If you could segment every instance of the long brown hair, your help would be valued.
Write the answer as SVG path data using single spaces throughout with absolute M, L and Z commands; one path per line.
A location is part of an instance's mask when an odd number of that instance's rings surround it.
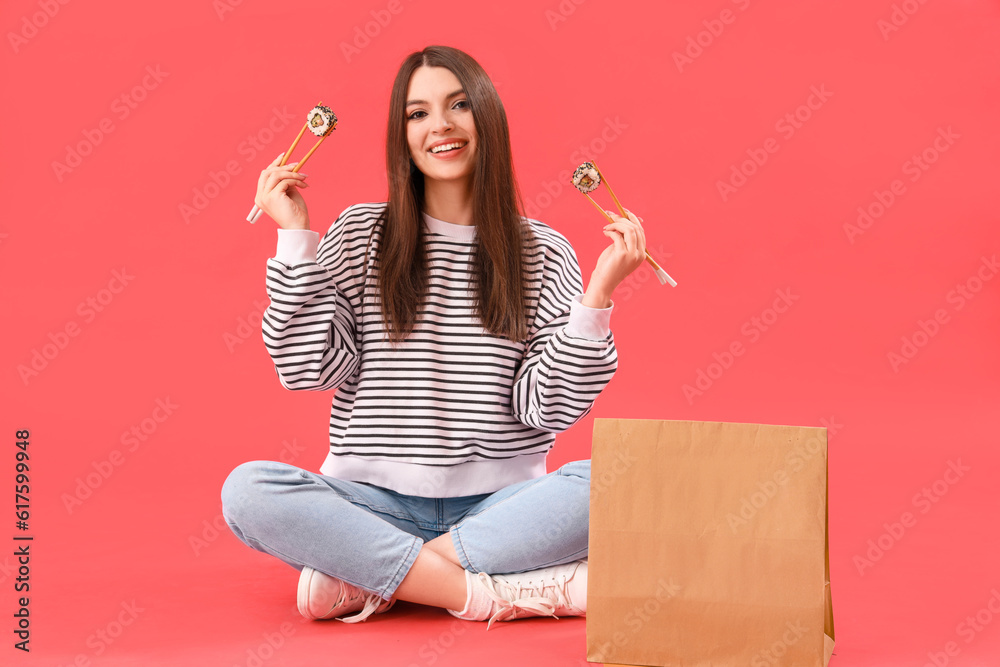
M 391 341 L 402 341 L 412 330 L 427 287 L 427 261 L 420 237 L 424 196 L 424 177 L 410 157 L 407 135 L 405 106 L 410 77 L 419 66 L 435 66 L 448 68 L 460 82 L 470 105 L 477 134 L 476 162 L 473 177 L 473 222 L 478 226 L 472 265 L 475 309 L 486 331 L 518 342 L 528 334 L 525 264 L 523 254 L 532 236 L 530 227 L 521 218 L 523 203 L 514 175 L 508 125 L 502 102 L 488 75 L 472 57 L 457 48 L 443 46 L 429 46 L 408 56 L 402 63 L 392 87 L 389 107 L 386 152 L 388 204 L 382 216 L 378 249 L 378 290 L 382 307 L 382 319 Z

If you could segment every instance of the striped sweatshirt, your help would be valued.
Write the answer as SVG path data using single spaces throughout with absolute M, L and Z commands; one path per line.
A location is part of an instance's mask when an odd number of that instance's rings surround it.
M 582 278 L 576 254 L 564 236 L 537 220 L 523 218 L 536 236 L 525 255 L 528 284 L 528 338 L 517 343 L 488 333 L 475 314 L 470 279 L 477 227 L 449 223 L 424 214 L 419 243 L 425 244 L 428 263 L 428 293 L 409 336 L 394 349 L 385 336 L 376 281 L 379 232 L 373 228 L 387 203 L 356 203 L 343 211 L 320 240 L 318 231 L 278 229 L 277 254 L 267 260 L 266 289 L 270 301 L 262 319 L 262 336 L 282 386 L 291 390 L 337 390 L 333 393 L 329 426 L 330 450 L 319 471 L 328 476 L 377 485 L 407 495 L 441 498 L 491 493 L 508 485 L 546 475 L 545 460 L 557 434 L 585 417 L 617 368 L 617 355 L 609 324 L 611 310 L 584 307 Z

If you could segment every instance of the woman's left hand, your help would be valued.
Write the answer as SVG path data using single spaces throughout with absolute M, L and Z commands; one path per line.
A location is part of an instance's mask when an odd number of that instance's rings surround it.
M 605 299 L 610 300 L 611 293 L 628 275 L 642 264 L 645 259 L 646 240 L 640 219 L 626 208 L 627 219 L 610 211 L 607 214 L 616 221 L 605 226 L 603 233 L 612 240 L 612 244 L 605 248 L 599 257 L 587 288 L 587 295 L 591 296 L 596 303 Z M 599 304 L 595 307 L 605 307 Z

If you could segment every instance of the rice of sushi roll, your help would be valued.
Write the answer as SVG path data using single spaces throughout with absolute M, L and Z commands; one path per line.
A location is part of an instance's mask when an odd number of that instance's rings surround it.
M 313 108 L 309 113 L 307 117 L 307 123 L 311 132 L 318 136 L 323 137 L 336 128 L 337 118 L 333 111 L 327 106 L 320 105 Z
M 585 162 L 578 167 L 574 172 L 572 178 L 573 185 L 579 190 L 584 193 L 588 193 L 594 190 L 600 185 L 601 179 L 600 175 L 593 163 L 589 162 Z

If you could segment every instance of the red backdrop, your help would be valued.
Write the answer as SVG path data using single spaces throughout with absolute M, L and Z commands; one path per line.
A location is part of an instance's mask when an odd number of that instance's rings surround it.
M 403 57 L 431 43 L 469 51 L 493 78 L 508 112 L 518 179 L 533 215 L 563 232 L 577 249 L 586 279 L 606 241 L 594 208 L 569 185 L 566 175 L 585 158 L 596 159 L 626 206 L 643 216 L 650 250 L 680 284 L 660 287 L 646 265 L 617 289 L 612 320 L 621 366 L 589 417 L 559 437 L 548 467 L 588 456 L 593 417 L 685 419 L 809 425 L 829 427 L 830 533 L 837 665 L 993 665 L 1000 655 L 996 509 L 1000 237 L 995 193 L 1000 111 L 1000 5 L 985 0 L 815 3 L 744 0 L 684 3 L 581 1 L 482 3 L 388 0 L 353 3 L 210 0 L 158 3 L 10 0 L 3 3 L 2 202 L 0 266 L 4 288 L 2 467 L 5 546 L 0 562 L 3 664 L 313 664 L 318 654 L 342 664 L 467 664 L 473 657 L 497 664 L 584 665 L 584 619 L 539 619 L 490 631 L 414 605 L 358 626 L 298 623 L 292 569 L 239 543 L 220 520 L 219 491 L 226 474 L 243 460 L 278 459 L 316 470 L 325 455 L 330 394 L 283 390 L 261 341 L 265 261 L 274 254 L 277 227 L 269 217 L 247 224 L 258 172 L 291 142 L 309 108 L 321 100 L 337 111 L 339 128 L 309 162 L 312 227 L 322 231 L 350 203 L 385 200 L 384 139 L 389 87 Z M 18 577 L 15 536 L 31 535 L 31 654 L 13 649 Z M 30 517 L 28 531 L 15 528 L 16 430 L 30 430 Z

